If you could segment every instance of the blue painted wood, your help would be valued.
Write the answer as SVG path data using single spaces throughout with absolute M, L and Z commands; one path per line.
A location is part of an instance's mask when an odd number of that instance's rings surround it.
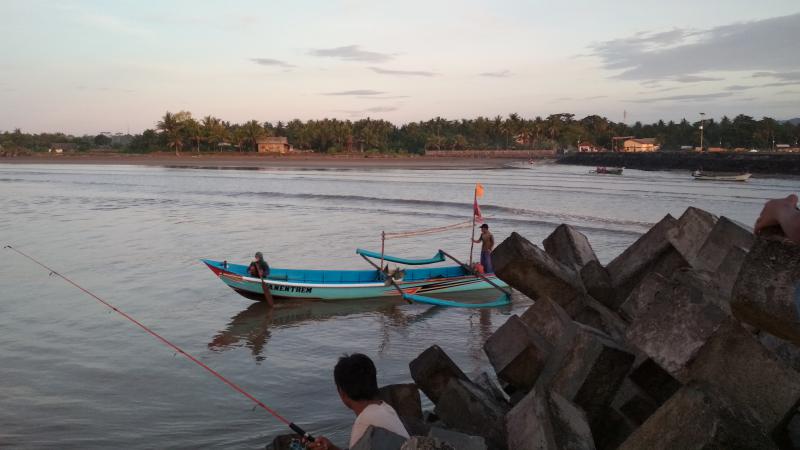
M 484 308 L 504 306 L 511 303 L 509 296 L 504 293 L 501 297 L 494 301 L 485 303 L 467 303 L 438 299 L 421 295 L 409 294 L 404 294 L 403 298 L 408 301 L 438 306 L 468 308 Z
M 382 254 L 378 252 L 369 251 L 364 249 L 356 249 L 357 254 L 377 259 L 382 259 L 385 261 L 393 262 L 406 265 L 427 265 L 445 261 L 445 257 L 441 251 L 432 257 L 427 259 L 409 259 Z

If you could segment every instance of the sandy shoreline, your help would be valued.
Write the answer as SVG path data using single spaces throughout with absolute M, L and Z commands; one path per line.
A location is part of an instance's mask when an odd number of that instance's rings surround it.
M 256 169 L 281 168 L 312 168 L 319 169 L 330 168 L 345 169 L 349 168 L 368 169 L 386 168 L 399 169 L 489 169 L 502 168 L 519 162 L 521 160 L 506 158 L 462 158 L 411 156 L 398 157 L 384 156 L 336 156 L 312 154 L 281 156 L 250 154 L 198 154 L 185 153 L 180 156 L 168 153 L 155 154 L 71 154 L 53 155 L 49 154 L 15 157 L 0 158 L 0 164 L 77 164 L 100 165 L 135 165 L 198 168 Z

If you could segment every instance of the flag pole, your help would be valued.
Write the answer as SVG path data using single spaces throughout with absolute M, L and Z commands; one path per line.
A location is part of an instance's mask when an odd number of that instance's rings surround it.
M 472 227 L 471 242 L 469 262 L 469 267 L 472 268 L 473 264 L 474 241 L 475 237 L 474 234 L 475 230 L 476 218 L 474 207 L 473 206 L 472 223 Z M 477 201 L 477 185 L 474 194 L 474 201 L 473 205 L 475 205 Z

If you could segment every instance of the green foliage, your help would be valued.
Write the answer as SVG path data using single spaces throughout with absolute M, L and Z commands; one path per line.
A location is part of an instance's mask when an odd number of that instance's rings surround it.
M 263 136 L 285 136 L 294 148 L 325 153 L 348 152 L 405 152 L 417 155 L 429 150 L 498 149 L 554 149 L 574 148 L 583 140 L 610 150 L 614 136 L 656 137 L 666 151 L 699 144 L 699 121 L 690 124 L 687 120 L 628 125 L 613 122 L 602 116 L 590 115 L 578 120 L 570 113 L 553 114 L 546 117 L 525 118 L 514 112 L 505 118 L 501 116 L 454 120 L 438 117 L 425 121 L 411 122 L 398 127 L 387 121 L 368 118 L 355 121 L 334 119 L 264 123 L 252 120 L 237 125 L 209 115 L 197 122 L 189 112 L 181 111 L 176 113 L 166 112 L 156 125 L 156 130 L 149 129 L 136 136 L 122 150 L 137 153 L 173 149 L 177 154 L 184 149 L 209 152 L 226 151 L 252 152 L 257 150 L 256 141 Z M 705 120 L 704 143 L 706 147 L 747 148 L 770 149 L 774 143 L 796 144 L 800 138 L 800 124 L 781 122 L 765 117 L 758 120 L 744 114 L 731 119 L 727 117 Z M 17 148 L 44 152 L 54 143 L 69 143 L 82 150 L 110 144 L 103 135 L 77 137 L 56 133 L 28 134 L 16 130 L 0 134 L 0 144 L 5 148 Z

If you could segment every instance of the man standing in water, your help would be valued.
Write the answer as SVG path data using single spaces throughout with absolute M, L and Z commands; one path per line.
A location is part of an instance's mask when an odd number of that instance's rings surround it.
M 474 240 L 474 243 L 481 243 L 481 249 L 480 262 L 483 267 L 485 273 L 494 273 L 491 257 L 491 253 L 495 243 L 493 236 L 489 230 L 489 226 L 484 223 L 480 228 L 481 230 L 481 234 L 478 239 Z
M 394 409 L 389 405 L 378 398 L 379 393 L 377 384 L 376 369 L 370 358 L 360 353 L 343 356 L 339 359 L 334 369 L 334 380 L 340 397 L 345 406 L 354 412 L 356 416 L 352 429 L 348 447 L 352 448 L 357 443 L 369 426 L 382 428 L 408 439 L 409 435 Z M 326 437 L 318 436 L 315 441 L 306 443 L 310 450 L 340 450 L 337 446 L 333 445 Z

